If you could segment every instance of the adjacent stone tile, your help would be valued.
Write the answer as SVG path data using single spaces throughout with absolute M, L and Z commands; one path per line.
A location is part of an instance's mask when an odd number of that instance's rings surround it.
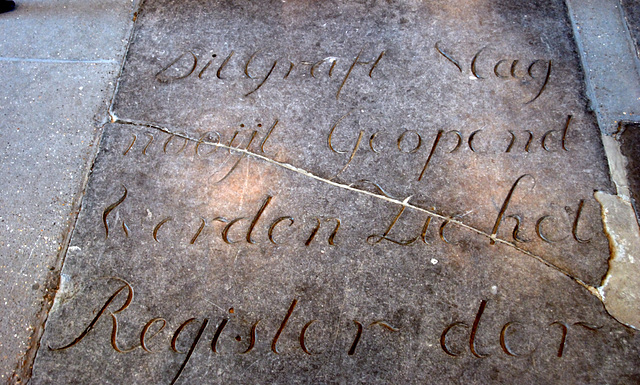
M 128 34 L 134 10 L 138 2 L 121 0 L 62 0 L 55 2 L 43 0 L 22 0 L 16 2 L 17 6 L 15 11 L 0 15 L 4 33 L 0 37 L 0 56 L 5 59 L 18 58 L 49 60 L 70 60 L 120 63 L 120 59 L 126 50 Z
M 640 113 L 640 74 L 638 70 L 638 58 L 636 49 L 629 35 L 629 25 L 619 1 L 583 0 L 566 0 L 576 40 L 580 47 L 580 55 L 585 74 L 585 79 L 588 85 L 588 96 L 591 101 L 591 107 L 596 113 L 601 132 L 606 135 L 613 135 L 617 132 L 620 121 L 637 121 Z
M 95 153 L 96 127 L 91 123 L 109 91 L 108 79 L 118 72 L 118 65 L 79 64 L 75 65 L 62 64 L 10 63 L 0 63 L 0 83 L 4 84 L 0 91 L 0 186 L 0 227 L 2 231 L 0 238 L 0 310 L 0 382 L 6 382 L 12 375 L 18 365 L 23 363 L 25 354 L 31 345 L 31 336 L 43 321 L 37 318 L 55 282 L 54 270 L 59 268 L 59 257 L 73 223 L 85 177 Z
M 627 163 L 626 171 L 631 195 L 636 211 L 636 215 L 639 215 L 638 205 L 640 202 L 640 125 L 636 124 L 626 124 L 620 137 L 621 152 L 625 156 Z
M 626 0 L 622 0 L 621 2 L 632 38 L 635 44 L 636 48 L 636 52 L 639 56 L 640 54 L 640 3 L 634 1 Z
M 230 2 L 222 4 L 162 1 L 144 4 L 112 111 L 118 124 L 107 125 L 66 260 L 62 280 L 34 368 L 32 383 L 301 383 L 445 383 L 454 379 L 472 383 L 578 383 L 638 382 L 638 335 L 609 316 L 594 293 L 606 271 L 609 252 L 594 191 L 612 192 L 596 122 L 585 106 L 583 83 L 562 2 L 538 2 L 515 6 L 492 1 L 479 4 L 343 2 Z

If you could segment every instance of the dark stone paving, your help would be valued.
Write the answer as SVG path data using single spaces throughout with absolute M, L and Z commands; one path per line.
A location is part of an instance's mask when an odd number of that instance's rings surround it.
M 636 49 L 636 53 L 640 56 L 640 3 L 636 0 L 621 0 L 625 16 L 630 32 L 635 44 Z
M 626 124 L 620 138 L 621 150 L 627 161 L 627 176 L 629 180 L 629 186 L 636 214 L 640 219 L 640 133 L 640 125 L 636 124 Z
M 582 76 L 562 2 L 460 4 L 351 2 L 229 2 L 222 5 L 161 1 L 143 6 L 113 108 L 118 123 L 107 126 L 64 267 L 63 278 L 34 367 L 33 384 L 58 383 L 409 383 L 462 381 L 468 383 L 638 383 L 638 334 L 614 321 L 588 289 L 599 285 L 607 270 L 609 253 L 593 191 L 612 191 L 595 120 L 585 107 Z

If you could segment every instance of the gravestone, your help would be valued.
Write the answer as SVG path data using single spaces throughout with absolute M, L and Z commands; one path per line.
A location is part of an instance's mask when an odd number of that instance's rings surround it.
M 639 335 L 606 314 L 597 289 L 608 270 L 609 246 L 593 191 L 613 192 L 595 118 L 588 109 L 581 70 L 563 1 L 414 2 L 410 1 L 241 1 L 211 2 L 161 0 L 142 5 L 112 109 L 113 123 L 106 126 L 64 265 L 60 285 L 34 365 L 32 383 L 168 384 L 213 383 L 636 383 L 640 381 Z

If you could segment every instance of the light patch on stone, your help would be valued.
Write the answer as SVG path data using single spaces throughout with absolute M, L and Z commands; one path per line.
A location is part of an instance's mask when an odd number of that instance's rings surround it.
M 602 217 L 605 232 L 609 240 L 611 257 L 609 261 L 609 269 L 598 291 L 607 311 L 618 321 L 633 328 L 640 329 L 640 309 L 637 305 L 640 298 L 640 280 L 636 277 L 640 276 L 640 266 L 635 261 L 635 256 L 640 254 L 640 232 L 633 208 L 628 201 L 618 196 L 596 191 L 595 196 L 602 206 Z
M 627 159 L 621 154 L 620 144 L 614 137 L 603 135 L 602 138 L 604 148 L 607 156 L 611 178 L 615 185 L 618 195 L 624 199 L 629 200 L 630 194 L 628 185 L 628 181 L 626 173 Z

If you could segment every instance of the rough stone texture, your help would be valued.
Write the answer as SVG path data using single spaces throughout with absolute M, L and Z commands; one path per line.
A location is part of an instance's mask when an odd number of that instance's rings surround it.
M 592 116 L 585 111 L 578 65 L 567 22 L 562 16 L 564 7 L 548 5 L 549 14 L 537 10 L 535 3 L 519 10 L 506 5 L 487 3 L 480 9 L 457 7 L 450 9 L 439 3 L 417 6 L 373 7 L 362 21 L 352 20 L 350 15 L 363 13 L 368 6 L 355 3 L 338 7 L 277 3 L 260 12 L 260 4 L 189 10 L 189 3 L 180 3 L 181 12 L 174 23 L 165 23 L 173 3 L 152 3 L 143 11 L 145 18 L 136 32 L 114 108 L 115 116 L 124 120 L 156 124 L 198 139 L 208 132 L 219 132 L 221 143 L 230 143 L 236 130 L 244 130 L 232 144 L 246 146 L 251 129 L 259 130 L 254 149 L 277 119 L 278 123 L 264 149 L 278 160 L 348 185 L 365 179 L 378 184 L 391 195 L 403 199 L 411 195 L 413 202 L 447 215 L 464 214 L 466 223 L 490 234 L 503 199 L 517 178 L 527 173 L 535 175 L 535 189 L 528 177 L 515 193 L 513 204 L 530 208 L 529 216 L 523 217 L 521 237 L 532 241 L 521 246 L 595 285 L 606 271 L 607 245 L 601 230 L 598 206 L 592 196 L 594 190 L 608 189 L 608 180 L 597 128 Z M 595 235 L 591 243 L 577 243 L 571 235 L 571 226 L 580 200 L 585 200 L 584 222 Z M 383 50 L 385 54 L 369 78 L 370 65 L 356 65 L 337 99 L 337 91 L 361 48 L 361 60 L 374 61 Z M 527 78 L 526 69 L 535 60 L 552 60 L 552 74 L 539 99 L 527 104 L 543 86 L 546 72 L 539 62 L 531 69 L 535 79 Z M 493 74 L 496 63 L 504 59 L 516 60 L 515 75 L 525 79 L 501 78 Z M 551 233 L 547 239 L 564 241 L 549 243 L 535 236 L 535 223 L 541 216 L 552 215 L 541 227 Z M 327 63 L 310 75 L 310 64 L 328 57 L 339 58 L 331 77 Z M 418 180 L 440 130 L 444 131 L 422 180 Z M 195 62 L 190 52 L 200 58 L 191 76 L 165 83 L 175 72 L 183 77 Z M 441 50 L 460 62 L 462 73 L 434 48 L 437 41 Z M 272 75 L 259 90 L 246 97 L 259 84 L 277 59 Z M 246 13 L 255 14 L 255 27 L 249 28 L 241 21 Z M 474 64 L 481 80 L 471 75 L 471 64 L 476 53 L 486 46 Z M 341 174 L 356 145 L 360 130 L 364 133 L 351 163 Z M 563 151 L 560 140 L 569 114 L 571 118 Z M 245 63 L 259 50 L 247 71 L 256 79 L 248 79 L 244 73 Z M 509 74 L 512 60 L 498 67 L 499 75 Z M 217 78 L 215 73 L 232 50 L 234 54 Z M 557 182 L 558 172 L 572 191 L 569 195 Z M 339 121 L 331 140 L 335 151 L 328 150 L 328 134 Z M 468 16 L 464 29 L 457 27 L 458 17 Z M 489 188 L 501 194 L 468 194 Z M 183 54 L 182 59 L 156 77 L 157 73 Z M 553 129 L 546 139 L 547 151 L 541 145 L 543 136 Z M 509 152 L 505 152 L 513 136 L 517 138 Z M 372 144 L 378 153 L 371 150 L 369 138 L 377 132 Z M 202 73 L 213 53 L 215 61 Z M 285 78 L 292 60 L 294 70 Z M 463 140 L 457 145 L 456 129 Z M 473 148 L 468 143 L 474 131 Z M 397 140 L 406 132 L 400 147 Z M 572 258 L 575 252 L 586 259 Z M 192 37 L 193 26 L 199 31 Z M 510 236 L 505 226 L 503 236 Z
M 582 76 L 563 2 L 533 2 L 518 6 L 505 2 L 446 3 L 310 2 L 233 2 L 157 1 L 143 6 L 112 113 L 117 124 L 107 126 L 65 263 L 62 279 L 34 367 L 33 384 L 62 383 L 410 383 L 462 381 L 469 383 L 632 383 L 640 381 L 637 334 L 610 317 L 594 294 L 608 268 L 609 249 L 593 190 L 612 192 L 597 125 L 585 105 Z M 147 350 L 139 347 L 142 329 Z
M 603 207 L 603 220 L 605 227 L 605 231 L 610 240 L 612 257 L 609 262 L 609 271 L 603 282 L 602 286 L 598 289 L 608 312 L 618 320 L 637 329 L 640 324 L 640 313 L 636 305 L 640 296 L 640 283 L 637 278 L 640 273 L 640 266 L 635 260 L 640 254 L 640 231 L 636 217 L 629 201 L 618 196 L 597 192 L 596 197 Z
M 629 32 L 619 0 L 566 0 L 580 52 L 582 64 L 586 74 L 585 78 L 591 103 L 591 107 L 596 113 L 601 130 L 604 134 L 613 135 L 617 130 L 620 122 L 629 121 L 640 122 L 640 65 Z
M 89 169 L 95 155 L 100 132 L 95 117 L 106 117 L 132 23 L 132 4 L 131 0 L 86 1 L 63 0 L 54 2 L 38 0 L 18 0 L 16 10 L 0 15 L 0 167 L 0 294 L 0 383 L 26 381 L 30 371 L 30 363 L 40 338 L 49 303 L 53 296 L 62 259 L 79 206 Z
M 44 67 L 35 63 L 0 63 L 0 81 L 4 85 L 0 90 L 0 140 L 2 144 L 0 155 L 2 170 L 0 174 L 0 221 L 2 232 L 0 239 L 0 290 L 2 294 L 0 326 L 0 379 L 4 381 L 11 376 L 30 345 L 32 335 L 39 322 L 36 315 L 44 305 L 44 298 L 51 285 L 51 272 L 59 267 L 58 255 L 77 213 L 77 204 L 85 173 L 95 153 L 96 129 L 91 122 L 106 95 L 108 79 L 119 69 L 116 65 L 78 64 L 48 64 Z
M 421 240 L 408 247 L 384 241 L 372 246 L 365 238 L 382 232 L 399 207 L 387 201 L 332 185 L 248 156 L 228 179 L 218 184 L 209 182 L 239 157 L 220 151 L 204 159 L 194 157 L 194 142 L 178 155 L 174 154 L 183 144 L 172 140 L 165 155 L 162 146 L 167 136 L 152 130 L 158 142 L 143 155 L 144 142 L 136 145 L 122 157 L 132 138 L 150 130 L 125 126 L 108 126 L 65 266 L 64 276 L 34 370 L 33 383 L 120 383 L 123 377 L 137 383 L 170 383 L 187 357 L 170 349 L 173 333 L 186 319 L 197 318 L 178 339 L 177 350 L 187 351 L 205 317 L 210 321 L 179 383 L 211 382 L 312 383 L 384 383 L 401 381 L 415 384 L 429 377 L 438 382 L 460 377 L 477 382 L 573 383 L 606 383 L 611 377 L 637 381 L 637 336 L 608 316 L 597 299 L 569 278 L 506 245 L 489 246 L 486 238 L 452 225 L 444 229 L 450 245 L 437 236 L 441 221 L 434 220 L 425 245 Z M 110 344 L 112 322 L 106 312 L 86 338 L 64 351 L 50 351 L 76 339 L 122 282 L 104 277 L 118 277 L 129 281 L 136 293 L 131 305 L 118 315 L 117 346 L 123 350 L 139 344 L 139 334 L 147 321 L 162 316 L 168 326 L 147 344 L 153 355 L 138 348 L 129 353 L 117 353 Z M 456 358 L 446 355 L 440 345 L 441 332 L 453 322 L 464 322 L 470 329 L 482 299 L 488 302 L 478 331 L 477 354 L 492 354 L 487 358 L 477 358 L 468 351 L 470 331 L 458 326 L 448 337 Z M 273 197 L 252 233 L 253 245 L 246 241 L 250 220 L 241 221 L 227 233 L 231 245 L 223 240 L 224 224 L 213 218 L 253 218 L 268 195 Z M 308 247 L 303 246 L 316 224 L 315 218 L 340 217 L 341 226 L 332 246 L 327 242 L 333 226 L 324 226 Z M 388 236 L 403 240 L 415 234 L 427 216 L 410 209 L 402 231 Z M 293 299 L 299 301 L 278 343 L 279 355 L 271 352 L 271 343 Z M 515 322 L 508 346 L 523 357 L 509 357 L 500 347 L 500 331 L 509 322 Z M 557 356 L 563 329 L 552 322 L 563 322 L 570 326 L 567 345 L 561 359 Z M 293 217 L 294 225 L 288 229 L 288 221 L 271 233 L 278 245 L 269 242 L 269 226 L 280 217 Z M 299 334 L 307 321 L 319 320 L 309 327 L 306 343 L 311 356 L 304 353 L 299 344 Z M 216 328 L 225 318 L 230 320 L 219 339 L 216 354 L 210 348 Z M 354 355 L 348 354 L 357 330 L 354 319 L 365 327 Z M 256 347 L 246 354 L 251 327 L 259 319 Z M 123 198 L 126 186 L 127 197 L 107 215 L 108 239 L 103 222 L 104 209 Z M 117 312 L 127 296 L 122 292 L 108 311 Z M 371 322 L 383 321 L 400 330 L 393 332 Z M 203 217 L 207 225 L 191 245 Z M 158 229 L 154 240 L 154 228 L 168 217 L 173 218 Z M 578 325 L 582 321 L 597 331 Z
M 3 59 L 15 58 L 45 60 L 58 60 L 101 61 L 119 64 L 127 45 L 128 32 L 131 26 L 132 12 L 135 6 L 133 0 L 61 0 L 54 2 L 43 0 L 19 0 L 15 11 L 0 15 L 4 32 L 0 38 L 0 51 Z
M 626 124 L 620 136 L 620 143 L 622 155 L 626 158 L 626 173 L 631 197 L 636 211 L 636 215 L 640 218 L 640 212 L 639 208 L 640 202 L 640 125 L 634 124 Z
M 636 47 L 636 53 L 640 56 L 640 2 L 633 0 L 621 0 L 627 23 L 632 37 Z

